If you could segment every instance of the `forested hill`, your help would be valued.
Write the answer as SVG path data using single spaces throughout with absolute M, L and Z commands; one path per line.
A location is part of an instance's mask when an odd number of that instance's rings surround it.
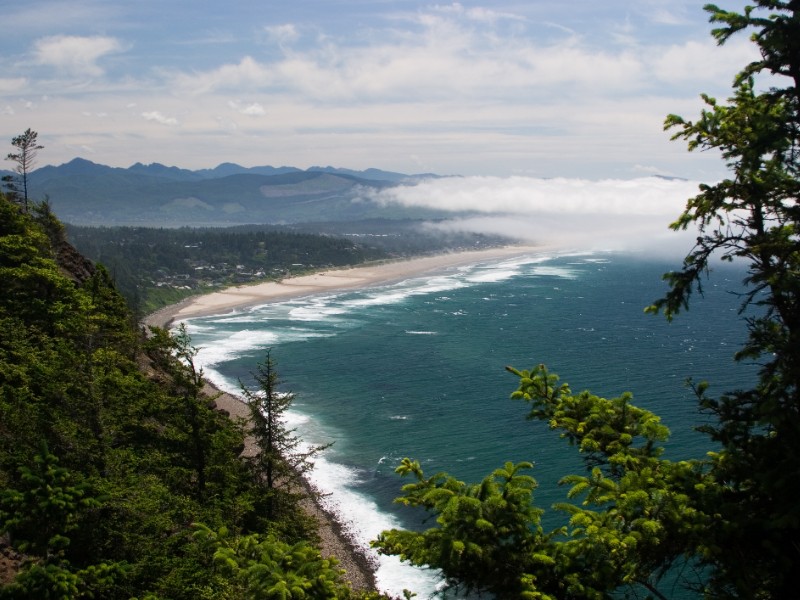
M 348 221 L 371 218 L 434 218 L 446 216 L 444 212 L 427 209 L 386 206 L 368 199 L 372 192 L 422 177 L 371 169 L 364 171 L 318 167 L 303 171 L 292 167 L 262 167 L 246 168 L 232 164 L 224 164 L 214 169 L 192 171 L 157 164 L 149 165 L 136 164 L 126 169 L 110 167 L 82 159 L 76 159 L 64 165 L 42 167 L 30 173 L 30 183 L 41 197 L 50 197 L 54 213 L 63 221 L 78 225 L 213 226 L 255 223 L 292 223 L 312 221 Z
M 186 297 L 224 287 L 286 277 L 324 268 L 347 266 L 388 257 L 386 252 L 336 237 L 279 230 L 265 230 L 246 232 L 233 231 L 227 228 L 193 229 L 186 228 L 170 229 L 118 227 L 67 227 L 68 237 L 80 251 L 108 268 L 118 288 L 138 315 L 145 314 Z
M 256 462 L 239 459 L 245 434 L 202 393 L 203 381 L 192 365 L 193 350 L 185 336 L 171 337 L 159 329 L 147 337 L 139 329 L 105 269 L 87 262 L 64 241 L 63 228 L 44 203 L 29 214 L 0 194 L 0 330 L 0 598 L 236 598 L 285 591 L 316 598 L 359 598 L 343 583 L 338 570 L 306 540 L 315 540 L 315 526 L 299 510 L 292 494 L 266 488 Z M 267 519 L 266 504 L 276 509 Z

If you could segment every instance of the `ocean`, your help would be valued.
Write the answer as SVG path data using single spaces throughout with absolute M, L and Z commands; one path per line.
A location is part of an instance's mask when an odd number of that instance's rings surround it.
M 693 428 L 708 417 L 700 414 L 686 378 L 710 381 L 712 394 L 752 384 L 755 368 L 734 363 L 733 355 L 747 335 L 738 310 L 742 267 L 720 264 L 688 310 L 669 324 L 663 317 L 644 314 L 643 308 L 666 292 L 660 275 L 680 263 L 619 252 L 537 254 L 456 267 L 387 285 L 271 303 L 219 316 L 189 319 L 186 323 L 207 378 L 226 391 L 237 392 L 240 381 L 251 386 L 251 373 L 270 347 L 285 389 L 296 395 L 289 423 L 307 443 L 335 443 L 317 462 L 311 478 L 328 496 L 327 503 L 364 547 L 383 529 L 421 527 L 420 514 L 393 503 L 404 481 L 393 473 L 403 456 L 419 460 L 428 475 L 444 470 L 466 481 L 478 481 L 506 461 L 531 461 L 539 485 L 534 500 L 546 510 L 545 526 L 556 527 L 564 517 L 548 508 L 565 498 L 566 489 L 556 484 L 563 475 L 584 470 L 578 453 L 543 423 L 526 420 L 527 404 L 508 398 L 518 382 L 503 367 L 529 368 L 543 362 L 575 391 L 586 389 L 609 398 L 631 390 L 635 403 L 655 412 L 672 431 L 666 458 L 702 457 L 712 446 Z M 426 599 L 440 582 L 435 573 L 409 567 L 390 557 L 381 557 L 377 577 L 380 588 L 399 595 L 406 588 Z

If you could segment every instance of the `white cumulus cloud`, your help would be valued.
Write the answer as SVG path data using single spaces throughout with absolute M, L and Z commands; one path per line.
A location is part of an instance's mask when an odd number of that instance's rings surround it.
M 758 48 L 743 36 L 731 40 L 720 48 L 713 40 L 689 41 L 682 44 L 656 49 L 650 62 L 653 72 L 660 80 L 670 82 L 687 82 L 693 84 L 699 84 L 709 81 L 732 81 L 734 74 L 741 70 L 743 66 L 759 58 Z
M 269 66 L 260 63 L 250 56 L 245 56 L 236 64 L 226 64 L 212 70 L 204 72 L 177 75 L 176 82 L 180 88 L 194 94 L 201 94 L 211 92 L 220 89 L 249 89 L 258 88 L 269 85 L 273 80 L 272 71 Z
M 300 94 L 307 100 L 437 101 L 459 97 L 478 103 L 490 100 L 518 103 L 540 101 L 554 98 L 617 97 L 668 83 L 699 85 L 710 80 L 728 81 L 740 67 L 753 59 L 753 45 L 744 38 L 733 40 L 721 50 L 710 40 L 642 45 L 633 40 L 624 46 L 598 46 L 570 30 L 545 38 L 533 32 L 539 27 L 511 13 L 482 8 L 468 8 L 456 2 L 414 13 L 407 27 L 374 31 L 358 43 L 331 35 L 320 39 L 318 44 L 285 48 L 300 38 L 296 25 L 287 24 L 266 27 L 269 38 L 284 48 L 281 56 L 267 60 L 250 55 L 205 71 L 179 73 L 176 79 L 184 89 L 199 93 L 216 90 L 255 89 L 269 93 Z M 507 22 L 521 28 L 517 34 L 509 36 Z
M 77 36 L 57 35 L 40 39 L 36 41 L 34 50 L 36 61 L 40 64 L 62 69 L 70 73 L 93 76 L 103 75 L 103 69 L 97 64 L 98 60 L 105 56 L 122 50 L 122 45 L 116 38 L 104 36 Z

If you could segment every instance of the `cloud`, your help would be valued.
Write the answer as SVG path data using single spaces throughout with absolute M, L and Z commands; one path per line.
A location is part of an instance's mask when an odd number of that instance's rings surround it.
M 684 11 L 670 3 L 658 2 L 652 2 L 645 4 L 642 10 L 644 14 L 648 16 L 653 22 L 665 25 L 671 25 L 676 26 L 681 25 L 685 25 L 687 21 Z
M 122 50 L 122 44 L 115 38 L 103 36 L 96 36 L 90 37 L 58 35 L 36 40 L 34 51 L 37 64 L 58 68 L 73 74 L 93 76 L 99 76 L 103 74 L 103 69 L 96 64 L 98 60 L 105 56 Z
M 247 104 L 243 104 L 238 101 L 229 101 L 228 106 L 240 114 L 248 116 L 262 116 L 266 114 L 264 107 L 259 103 L 256 102 Z
M 23 90 L 28 82 L 27 78 L 21 77 L 16 78 L 0 78 L 0 93 L 4 94 L 17 92 Z
M 173 117 L 168 117 L 164 115 L 158 111 L 142 112 L 141 115 L 144 119 L 148 121 L 152 121 L 163 125 L 172 126 L 178 125 L 178 120 Z
M 666 113 L 694 116 L 701 107 L 699 92 L 724 97 L 733 74 L 751 59 L 737 53 L 751 44 L 741 35 L 721 48 L 688 39 L 707 39 L 705 20 L 690 27 L 654 26 L 652 9 L 666 7 L 677 15 L 702 12 L 685 1 L 643 0 L 643 7 L 610 7 L 594 3 L 450 3 L 344 3 L 333 15 L 288 4 L 278 12 L 244 11 L 253 18 L 244 21 L 236 11 L 198 10 L 198 21 L 185 30 L 180 11 L 161 11 L 162 25 L 150 27 L 156 5 L 115 7 L 119 15 L 101 22 L 105 36 L 51 35 L 99 30 L 79 28 L 69 14 L 67 29 L 48 19 L 46 26 L 9 39 L 0 88 L 1 103 L 23 114 L 21 92 L 36 99 L 37 127 L 70 136 L 97 126 L 88 119 L 66 120 L 62 115 L 107 112 L 108 152 L 131 155 L 128 165 L 150 151 L 140 131 L 144 119 L 173 127 L 172 132 L 192 136 L 192 153 L 185 152 L 186 140 L 160 130 L 159 160 L 204 167 L 222 160 L 248 161 L 268 138 L 273 144 L 268 160 L 307 166 L 330 160 L 331 154 L 349 168 L 377 167 L 406 172 L 608 176 L 622 177 L 655 171 L 707 179 L 709 166 L 725 168 L 712 152 L 686 156 L 683 144 L 670 144 L 661 126 Z M 15 39 L 37 40 L 35 58 L 45 69 L 13 51 L 28 45 Z M 210 35 L 238 42 L 212 48 L 196 44 Z M 122 58 L 111 55 L 133 39 L 137 42 Z M 82 75 L 71 82 L 51 67 Z M 38 99 L 45 92 L 53 97 L 46 108 Z M 654 171 L 643 171 L 634 165 L 653 165 Z M 107 3 L 77 0 L 83 6 Z M 70 160 L 65 150 L 55 160 Z M 85 28 L 98 26 L 87 18 Z M 99 154 L 105 141 L 97 140 Z
M 514 99 L 529 102 L 532 96 L 552 95 L 553 86 L 560 86 L 559 94 L 611 91 L 615 93 L 637 86 L 646 69 L 641 60 L 632 51 L 610 52 L 582 46 L 573 38 L 549 45 L 541 45 L 530 39 L 511 41 L 500 45 L 491 28 L 470 29 L 461 27 L 458 22 L 437 18 L 426 20 L 422 31 L 401 35 L 365 46 L 338 44 L 334 41 L 304 50 L 285 51 L 276 61 L 262 62 L 251 56 L 204 72 L 180 73 L 174 78 L 182 89 L 196 94 L 220 90 L 246 89 L 301 94 L 306 98 L 319 101 L 365 99 L 384 99 L 414 101 L 452 98 L 458 95 L 468 95 L 473 99 Z
M 450 177 L 426 180 L 416 185 L 396 187 L 373 193 L 372 199 L 384 203 L 396 203 L 408 206 L 421 206 L 453 211 L 466 210 L 489 213 L 528 214 L 532 212 L 555 212 L 562 214 L 664 215 L 673 214 L 681 208 L 689 194 L 697 193 L 697 183 L 679 180 L 667 180 L 659 178 L 643 178 L 632 180 L 604 180 L 596 181 L 564 178 L 546 179 L 519 177 Z
M 189 74 L 178 74 L 174 76 L 177 86 L 181 89 L 193 94 L 202 94 L 221 89 L 256 89 L 268 86 L 273 80 L 271 68 L 261 64 L 250 56 L 245 56 L 236 64 L 227 64 L 209 71 Z
M 266 59 L 251 54 L 208 70 L 166 74 L 184 91 L 195 94 L 223 91 L 249 90 L 285 96 L 300 94 L 308 102 L 340 103 L 357 101 L 418 102 L 446 101 L 458 97 L 477 103 L 490 101 L 510 103 L 552 102 L 556 94 L 561 102 L 594 98 L 617 98 L 668 84 L 704 84 L 709 81 L 729 81 L 735 72 L 754 58 L 754 46 L 743 37 L 734 39 L 722 51 L 710 40 L 660 44 L 636 42 L 640 31 L 629 23 L 624 30 L 625 44 L 594 43 L 568 29 L 558 31 L 542 22 L 534 23 L 513 14 L 482 8 L 467 8 L 457 2 L 408 15 L 403 27 L 371 29 L 356 39 L 323 35 L 313 44 L 299 45 L 300 35 L 295 25 L 285 24 L 265 28 L 271 40 L 279 44 L 282 54 Z M 695 96 L 702 90 L 692 87 L 690 92 Z M 541 35 L 542 27 L 552 33 Z
M 433 208 L 453 212 L 470 211 L 479 215 L 454 218 L 439 227 L 502 234 L 534 242 L 567 245 L 582 248 L 651 249 L 678 242 L 682 251 L 688 250 L 686 235 L 677 235 L 666 227 L 682 212 L 687 199 L 698 194 L 698 184 L 694 182 L 651 177 L 628 180 L 543 179 L 524 177 L 454 177 L 426 180 L 416 185 L 400 186 L 378 191 L 364 192 L 367 197 L 379 203 Z
M 465 7 L 460 3 L 457 2 L 452 4 L 442 6 L 436 5 L 433 10 L 442 14 L 463 17 L 471 21 L 493 24 L 501 20 L 525 21 L 525 17 L 509 12 L 500 12 L 483 7 Z
M 269 39 L 281 46 L 292 44 L 299 39 L 300 35 L 296 26 L 292 24 L 282 24 L 284 25 L 269 26 L 265 27 L 265 30 Z
M 729 40 L 721 49 L 713 40 L 689 41 L 682 44 L 658 48 L 650 54 L 649 63 L 655 76 L 662 81 L 675 83 L 704 84 L 709 81 L 732 81 L 734 75 L 742 69 L 746 64 L 759 59 L 759 54 L 756 46 L 743 36 Z

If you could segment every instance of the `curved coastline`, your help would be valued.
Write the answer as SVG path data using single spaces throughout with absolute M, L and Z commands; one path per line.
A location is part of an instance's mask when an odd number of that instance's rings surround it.
M 342 268 L 326 270 L 311 274 L 287 278 L 280 281 L 270 281 L 254 284 L 228 287 L 222 290 L 194 296 L 151 313 L 142 320 L 142 324 L 168 328 L 174 321 L 196 317 L 221 315 L 235 310 L 268 303 L 329 292 L 337 292 L 385 284 L 458 266 L 546 251 L 549 247 L 539 246 L 503 246 L 481 250 L 463 251 Z
M 546 251 L 545 247 L 519 246 L 506 246 L 483 250 L 459 252 L 332 270 L 291 278 L 278 282 L 267 282 L 253 285 L 232 287 L 202 295 L 194 296 L 151 313 L 142 320 L 143 325 L 167 328 L 177 321 L 190 318 L 225 314 L 238 309 L 318 294 L 343 291 L 390 283 L 454 267 Z M 335 514 L 328 512 L 317 502 L 311 500 L 303 506 L 319 523 L 320 546 L 323 556 L 334 556 L 346 572 L 345 577 L 355 589 L 376 589 L 375 567 L 366 553 L 349 536 Z M 239 397 L 222 391 L 207 382 L 206 392 L 216 398 L 217 409 L 225 412 L 233 419 L 248 417 L 248 409 Z M 245 447 L 244 454 L 256 451 L 251 441 Z

